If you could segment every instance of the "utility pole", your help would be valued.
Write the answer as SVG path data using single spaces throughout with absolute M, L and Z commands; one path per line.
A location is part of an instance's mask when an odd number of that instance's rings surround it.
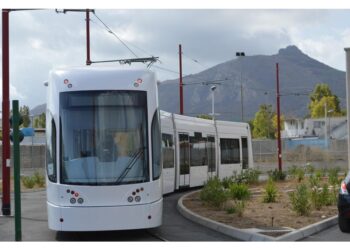
M 280 129 L 281 131 L 280 124 L 280 101 L 279 82 L 279 65 L 280 64 L 276 63 L 276 87 L 277 109 L 277 135 L 278 157 L 278 170 L 281 171 L 282 171 L 282 155 L 281 140 L 281 136 Z
M 10 105 L 9 94 L 9 15 L 10 9 L 3 9 L 2 12 L 2 87 L 3 93 L 2 108 L 2 173 L 2 214 L 7 216 L 11 215 L 10 187 L 10 143 L 9 132 L 10 132 L 9 125 L 10 127 L 9 118 Z
M 180 114 L 183 115 L 183 89 L 182 72 L 182 47 L 180 43 L 179 46 L 179 87 L 180 103 Z
M 89 15 L 90 11 L 89 9 L 86 9 L 86 46 L 87 52 L 86 65 L 91 65 L 90 54 L 90 19 Z

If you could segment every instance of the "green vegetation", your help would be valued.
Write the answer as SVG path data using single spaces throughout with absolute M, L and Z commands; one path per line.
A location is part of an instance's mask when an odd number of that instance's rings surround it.
M 22 184 L 27 188 L 30 189 L 34 188 L 35 184 L 36 185 L 41 188 L 44 187 L 45 187 L 45 177 L 42 175 L 37 171 L 31 176 L 25 176 L 21 177 Z
M 232 183 L 229 187 L 229 192 L 230 198 L 231 198 L 235 200 L 245 200 L 249 199 L 250 195 L 251 195 L 247 185 L 243 183 Z
M 45 113 L 43 113 L 38 116 L 40 117 L 36 117 L 34 120 L 34 122 L 33 127 L 36 128 L 46 128 L 46 117 Z
M 33 177 L 29 176 L 23 176 L 21 179 L 24 186 L 25 187 L 29 189 L 32 189 L 35 185 L 35 179 Z
M 308 107 L 309 109 L 311 118 L 315 118 L 324 117 L 325 115 L 325 105 L 327 110 L 327 111 L 332 110 L 334 111 L 329 113 L 328 112 L 327 116 L 341 116 L 345 113 L 341 111 L 339 98 L 335 95 L 334 96 L 328 84 L 324 83 L 319 83 L 321 84 L 316 84 L 316 85 L 313 91 L 310 96 L 310 102 Z
M 274 181 L 281 181 L 285 180 L 287 175 L 286 172 L 278 170 L 279 169 L 276 169 L 272 171 L 268 171 L 269 179 L 272 179 Z
M 259 109 L 255 114 L 255 115 L 254 119 L 250 122 L 253 136 L 253 138 L 268 138 L 273 139 L 277 137 L 277 117 L 276 113 L 272 111 L 272 105 L 269 105 L 264 104 L 260 105 Z M 285 116 L 281 115 L 280 124 L 281 130 L 285 129 L 284 128 L 284 117 Z
M 289 194 L 290 200 L 292 205 L 292 209 L 299 215 L 307 215 L 309 214 L 311 205 L 309 199 L 310 195 L 308 190 L 307 185 L 303 184 L 299 185 L 298 185 L 295 191 Z
M 29 108 L 28 106 L 24 105 L 25 106 L 21 106 L 19 110 L 20 115 L 22 116 L 23 122 L 21 126 L 22 127 L 28 127 L 30 125 Z
M 271 179 L 269 179 L 265 187 L 265 192 L 263 198 L 263 202 L 266 203 L 271 203 L 276 202 L 277 197 L 278 193 L 278 191 L 275 182 Z
M 218 208 L 222 206 L 225 201 L 227 201 L 228 197 L 228 193 L 224 188 L 218 177 L 214 177 L 214 178 L 209 179 L 200 193 L 200 199 L 206 203 L 213 206 Z
M 233 177 L 230 178 L 232 184 L 233 182 L 240 183 L 253 184 L 258 183 L 259 177 L 259 176 L 261 173 L 259 170 L 255 169 L 245 169 L 247 170 L 242 170 L 240 174 L 237 174 L 235 171 Z
M 209 120 L 213 120 L 213 117 L 211 115 L 205 114 L 199 114 L 201 115 L 197 115 L 197 118 L 205 119 Z

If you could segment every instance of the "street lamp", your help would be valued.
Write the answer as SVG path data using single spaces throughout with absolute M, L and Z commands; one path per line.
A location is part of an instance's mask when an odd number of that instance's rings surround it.
M 240 68 L 241 74 L 240 74 L 241 94 L 241 120 L 243 123 L 244 119 L 243 104 L 243 92 L 242 75 L 242 60 L 238 60 L 240 61 Z M 245 55 L 245 53 L 243 52 L 236 52 L 236 56 L 239 57 L 244 57 Z
M 216 89 L 216 87 L 214 84 L 212 87 L 211 85 L 212 97 L 212 112 L 211 114 L 213 118 L 213 121 L 215 121 L 215 111 L 214 109 L 215 97 L 214 93 Z

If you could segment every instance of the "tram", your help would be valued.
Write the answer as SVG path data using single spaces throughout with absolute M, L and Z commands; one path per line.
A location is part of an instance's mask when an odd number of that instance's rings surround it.
M 184 188 L 202 186 L 210 177 L 217 176 L 221 179 L 230 176 L 236 171 L 253 167 L 253 162 L 250 129 L 248 124 L 223 121 L 213 121 L 167 113 L 158 109 L 158 93 L 155 73 L 148 70 L 126 69 L 119 70 L 109 67 L 93 67 L 60 68 L 50 72 L 47 88 L 46 131 L 47 142 L 46 165 L 48 227 L 56 231 L 97 231 L 138 229 L 158 227 L 162 222 L 163 195 Z

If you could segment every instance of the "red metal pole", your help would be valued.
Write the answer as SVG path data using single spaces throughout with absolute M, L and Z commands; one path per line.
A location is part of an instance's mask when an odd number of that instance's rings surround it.
M 9 121 L 10 100 L 9 99 L 9 14 L 10 10 L 4 8 L 2 11 L 2 86 L 3 90 L 2 111 L 2 181 L 2 190 L 3 194 L 2 201 L 2 215 L 11 215 L 10 189 L 10 156 Z
M 278 155 L 278 167 L 279 171 L 282 171 L 282 155 L 281 140 L 281 136 L 280 129 L 281 131 L 280 124 L 280 101 L 279 82 L 279 66 L 277 62 L 276 64 L 276 85 L 277 103 L 277 131 Z
M 179 46 L 179 73 L 180 75 L 179 80 L 180 102 L 180 114 L 183 115 L 183 89 L 182 72 L 182 48 L 180 43 Z
M 89 13 L 90 13 L 89 9 L 86 9 L 86 46 L 87 52 L 86 65 L 91 65 L 90 54 L 90 22 Z

